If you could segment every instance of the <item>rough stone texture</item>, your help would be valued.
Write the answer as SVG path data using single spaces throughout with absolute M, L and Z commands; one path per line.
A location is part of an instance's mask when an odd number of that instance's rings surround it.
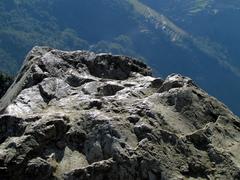
M 18 76 L 0 103 L 1 110 L 0 121 L 0 180 L 11 179 L 17 180 L 34 179 L 65 179 L 108 180 L 117 179 L 121 180 L 198 179 L 240 179 L 240 120 L 221 103 L 199 88 L 191 79 L 177 75 L 171 75 L 164 80 L 160 78 L 151 77 L 151 70 L 144 64 L 131 58 L 106 54 L 95 54 L 90 52 L 80 51 L 67 52 L 44 47 L 35 47 L 28 55 Z

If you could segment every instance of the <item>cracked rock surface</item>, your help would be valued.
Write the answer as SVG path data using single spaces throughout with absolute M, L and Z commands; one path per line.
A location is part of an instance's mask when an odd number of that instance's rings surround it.
M 60 179 L 73 180 L 77 179 L 90 180 L 108 180 L 117 179 L 121 180 L 198 179 L 240 179 L 240 120 L 223 104 L 203 91 L 189 78 L 174 74 L 164 79 L 152 77 L 150 68 L 143 63 L 128 57 L 105 54 L 96 54 L 84 51 L 62 51 L 45 47 L 35 47 L 28 55 L 15 81 L 0 102 L 0 180 Z

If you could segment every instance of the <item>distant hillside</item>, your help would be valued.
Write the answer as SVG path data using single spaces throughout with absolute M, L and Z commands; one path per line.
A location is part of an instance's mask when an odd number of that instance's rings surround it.
M 157 1 L 153 0 L 139 0 L 149 6 L 158 12 L 162 13 L 169 17 L 172 21 L 188 32 L 189 32 L 194 36 L 203 37 L 211 42 L 215 42 L 216 46 L 220 46 L 226 57 L 227 63 L 225 61 L 225 65 L 231 68 L 236 74 L 240 75 L 240 61 L 238 60 L 240 57 L 239 45 L 240 37 L 239 33 L 240 31 L 240 24 L 238 23 L 240 15 L 240 0 L 187 0 L 183 1 L 173 0 L 167 1 L 161 0 Z
M 240 90 L 240 78 L 237 45 L 232 43 L 226 38 L 221 40 L 216 32 L 213 37 L 206 33 L 208 28 L 207 20 L 209 16 L 210 10 L 214 12 L 212 3 L 221 7 L 222 1 L 206 1 L 202 0 L 194 1 L 184 1 L 185 3 L 173 0 L 169 1 L 137 0 L 29 0 L 2 0 L 0 3 L 0 70 L 9 72 L 15 74 L 19 68 L 26 53 L 35 45 L 45 45 L 66 50 L 83 49 L 99 52 L 110 52 L 114 54 L 121 54 L 139 57 L 148 63 L 158 75 L 165 76 L 170 73 L 180 73 L 191 77 L 211 94 L 223 101 L 237 113 L 239 105 L 239 100 L 236 96 Z M 236 32 L 228 31 L 229 37 L 234 37 Z M 229 6 L 221 11 L 226 12 L 233 9 Z M 220 34 L 225 30 L 218 30 Z M 211 22 L 214 22 L 214 17 Z

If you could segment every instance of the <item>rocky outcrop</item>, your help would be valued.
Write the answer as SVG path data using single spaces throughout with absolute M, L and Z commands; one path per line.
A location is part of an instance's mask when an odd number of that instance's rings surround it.
M 95 54 L 90 52 L 80 51 L 67 52 L 44 47 L 35 47 L 28 55 L 15 81 L 1 101 L 0 132 L 0 179 L 40 179 L 67 179 L 71 180 L 78 179 L 101 180 L 120 179 L 138 180 L 147 179 L 151 180 L 168 179 L 240 179 L 240 120 L 221 103 L 199 88 L 191 79 L 175 74 L 169 76 L 165 79 L 151 77 L 151 70 L 143 63 L 131 58 L 106 54 Z

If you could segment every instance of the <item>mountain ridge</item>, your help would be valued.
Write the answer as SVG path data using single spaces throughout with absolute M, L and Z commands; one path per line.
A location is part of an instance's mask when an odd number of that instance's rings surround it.
M 8 180 L 14 179 L 21 180 L 35 179 L 39 180 L 52 179 L 78 180 L 139 179 L 207 179 L 211 178 L 230 179 L 240 179 L 240 159 L 238 151 L 240 144 L 239 134 L 240 128 L 240 119 L 236 116 L 224 105 L 215 98 L 210 96 L 194 83 L 190 78 L 175 74 L 170 75 L 164 79 L 152 76 L 151 69 L 144 63 L 132 58 L 107 54 L 97 54 L 86 51 L 63 51 L 46 47 L 35 47 L 28 55 L 16 79 L 11 87 L 0 102 L 0 124 L 2 128 L 0 132 L 0 178 Z
M 154 70 L 155 74 L 165 77 L 172 72 L 183 74 L 191 77 L 199 84 L 211 94 L 224 101 L 235 113 L 239 113 L 239 100 L 235 97 L 240 89 L 239 70 L 237 60 L 237 55 L 233 57 L 231 52 L 218 41 L 217 38 L 209 38 L 197 32 L 196 28 L 188 28 L 197 26 L 187 21 L 190 17 L 180 13 L 177 17 L 182 17 L 188 23 L 183 23 L 179 20 L 173 18 L 177 10 L 173 11 L 158 9 L 152 7 L 144 1 L 128 0 L 121 1 L 117 0 L 112 1 L 106 0 L 77 1 L 73 0 L 69 1 L 63 0 L 56 2 L 55 0 L 45 1 L 27 1 L 3 0 L 0 4 L 1 11 L 0 16 L 1 20 L 0 37 L 0 60 L 1 62 L 0 69 L 16 73 L 24 58 L 25 53 L 35 45 L 46 45 L 65 50 L 84 49 L 96 52 L 110 52 L 114 54 L 124 54 L 129 56 L 141 58 L 151 66 Z M 194 13 L 194 18 L 200 13 L 207 12 L 205 8 L 198 12 Z M 166 6 L 176 1 L 168 1 Z M 205 26 L 201 24 L 206 33 Z M 199 21 L 206 16 L 201 16 Z M 162 1 L 156 2 L 161 5 Z M 231 42 L 228 43 L 231 48 Z M 222 80 L 216 82 L 216 79 Z

